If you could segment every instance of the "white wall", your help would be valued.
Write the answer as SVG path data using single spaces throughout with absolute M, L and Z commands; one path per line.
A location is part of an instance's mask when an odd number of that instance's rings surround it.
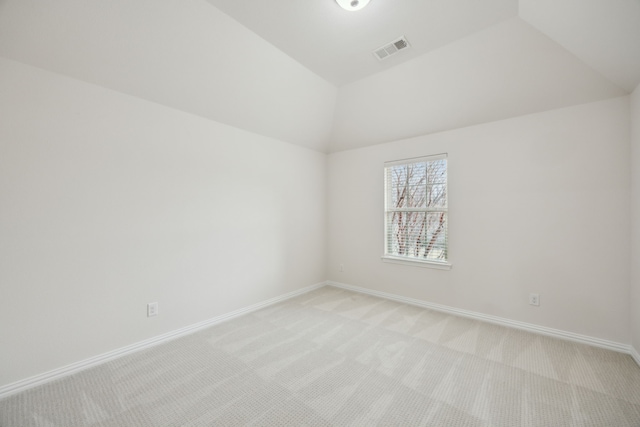
M 632 210 L 631 227 L 632 231 L 631 280 L 631 302 L 630 306 L 631 314 L 632 345 L 637 353 L 640 354 L 640 86 L 638 86 L 631 96 L 631 126 L 632 131 L 631 139 L 632 187 L 631 206 Z
M 325 280 L 325 154 L 240 130 L 179 111 L 8 60 L 0 59 L 0 366 L 0 386 L 259 302 Z M 146 318 L 146 303 L 159 301 L 159 317 Z
M 329 204 L 328 275 L 330 280 L 487 314 L 624 343 L 629 343 L 629 273 L 630 227 L 629 98 L 623 97 L 364 148 L 330 154 L 328 168 Z M 446 271 L 384 263 L 380 260 L 383 250 L 383 162 L 444 152 L 449 153 L 450 213 L 450 253 L 453 269 Z M 540 294 L 541 304 L 538 308 L 528 305 L 528 295 L 532 291 Z M 339 271 L 338 264 L 344 264 L 344 272 Z

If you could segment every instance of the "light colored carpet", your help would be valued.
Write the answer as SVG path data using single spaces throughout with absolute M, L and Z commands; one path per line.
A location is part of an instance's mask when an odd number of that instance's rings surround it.
M 137 353 L 0 401 L 0 425 L 4 427 L 51 426 L 371 426 L 543 426 L 547 427 L 574 426 L 640 427 L 640 369 L 630 356 L 514 330 L 329 287 L 318 290 L 148 350 Z

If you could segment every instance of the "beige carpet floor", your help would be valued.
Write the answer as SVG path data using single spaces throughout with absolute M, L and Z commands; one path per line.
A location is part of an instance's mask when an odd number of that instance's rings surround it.
M 323 288 L 182 338 L 119 359 L 5 399 L 0 402 L 0 427 L 56 426 L 373 426 L 555 426 L 640 427 L 640 369 L 630 356 L 510 329 L 329 287 Z

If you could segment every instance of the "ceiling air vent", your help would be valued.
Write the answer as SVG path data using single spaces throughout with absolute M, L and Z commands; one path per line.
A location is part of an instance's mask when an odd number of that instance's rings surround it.
M 404 36 L 403 36 L 373 51 L 374 56 L 381 61 L 397 53 L 402 50 L 406 49 L 410 46 L 408 42 Z

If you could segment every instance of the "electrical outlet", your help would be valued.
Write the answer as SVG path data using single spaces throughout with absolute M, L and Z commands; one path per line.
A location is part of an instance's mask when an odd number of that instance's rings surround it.
M 342 272 L 344 271 L 344 264 L 339 264 L 339 271 Z
M 156 302 L 152 302 L 154 303 L 149 303 L 147 306 L 147 317 L 149 317 L 156 316 L 158 313 L 158 303 Z
M 531 293 L 529 296 L 529 304 L 534 306 L 538 306 L 540 305 L 539 294 Z

